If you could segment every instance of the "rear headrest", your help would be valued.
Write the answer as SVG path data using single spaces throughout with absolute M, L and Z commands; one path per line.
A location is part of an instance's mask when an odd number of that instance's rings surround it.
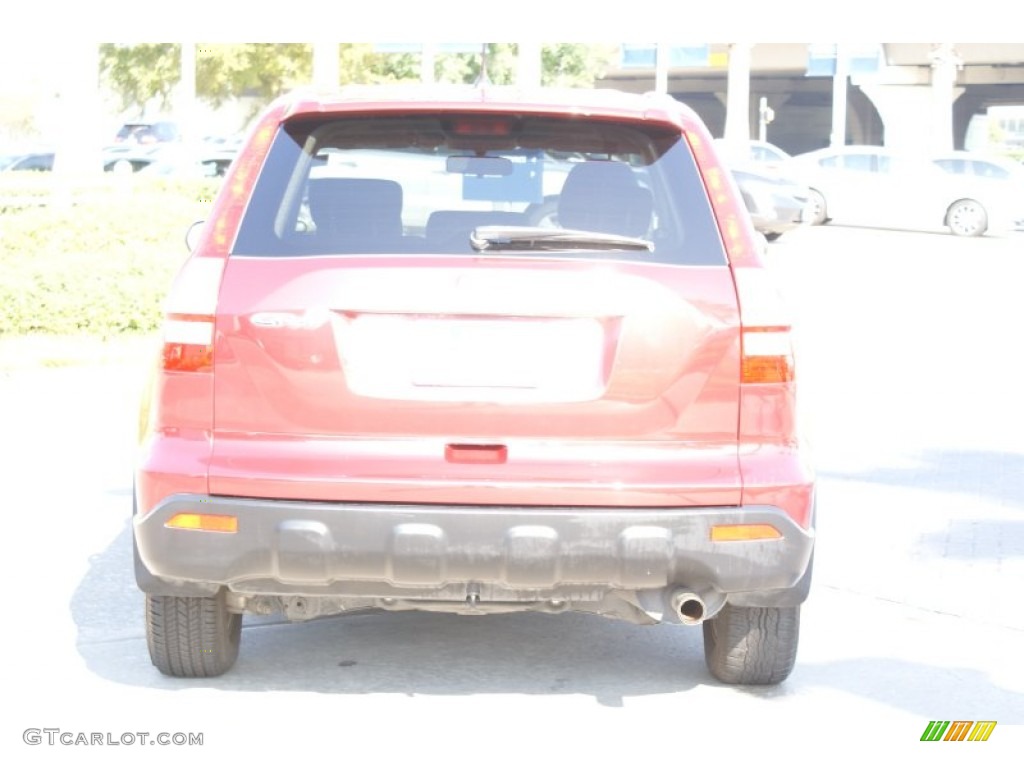
M 401 185 L 392 180 L 376 179 L 319 178 L 310 180 L 308 193 L 310 213 L 319 231 L 340 235 L 400 237 L 403 233 L 402 218 L 403 193 Z
M 573 167 L 568 175 L 559 198 L 558 209 L 559 224 L 564 228 L 597 231 L 635 237 L 645 236 L 648 232 L 653 211 L 653 202 L 650 192 L 639 185 L 633 172 L 627 164 L 616 161 L 587 161 Z

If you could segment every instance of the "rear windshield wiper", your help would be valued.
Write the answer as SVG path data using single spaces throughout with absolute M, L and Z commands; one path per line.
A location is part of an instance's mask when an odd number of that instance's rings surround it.
M 470 234 L 470 243 L 476 251 L 516 251 L 603 250 L 654 251 L 654 244 L 649 240 L 594 231 L 514 226 L 479 226 Z

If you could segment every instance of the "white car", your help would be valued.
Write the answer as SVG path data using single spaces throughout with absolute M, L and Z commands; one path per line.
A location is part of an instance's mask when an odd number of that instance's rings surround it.
M 978 177 L 945 172 L 931 156 L 897 152 L 878 146 L 847 146 L 839 148 L 827 148 L 796 156 L 793 162 L 810 188 L 816 225 L 834 221 L 843 223 L 928 230 L 946 228 L 955 236 L 978 236 L 990 231 L 1005 231 L 1013 228 L 1017 218 L 1012 197 L 1006 190 Z
M 991 186 L 994 193 L 1010 197 L 1013 202 L 1017 226 L 1024 226 L 1024 164 L 1002 156 L 966 151 L 954 151 L 935 157 L 934 162 L 946 172 L 956 175 L 967 176 L 974 180 Z

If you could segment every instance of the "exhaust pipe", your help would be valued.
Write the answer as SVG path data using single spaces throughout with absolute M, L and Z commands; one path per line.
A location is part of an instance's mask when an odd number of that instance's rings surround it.
M 678 589 L 672 592 L 669 602 L 671 608 L 682 624 L 687 625 L 697 625 L 702 623 L 707 612 L 707 607 L 703 598 L 696 593 L 685 589 Z

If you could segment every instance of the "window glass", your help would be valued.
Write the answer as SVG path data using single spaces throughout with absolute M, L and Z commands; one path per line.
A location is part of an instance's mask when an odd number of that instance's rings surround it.
M 245 214 L 234 252 L 249 255 L 271 255 L 349 253 L 475 253 L 469 238 L 478 227 L 534 227 L 578 230 L 650 241 L 653 251 L 609 251 L 609 257 L 687 264 L 724 264 L 724 251 L 703 183 L 685 139 L 672 127 L 579 119 L 501 115 L 423 115 L 396 117 L 359 117 L 292 121 L 279 131 Z M 586 258 L 596 253 L 564 252 Z
M 851 153 L 844 156 L 843 161 L 843 167 L 847 170 L 852 170 L 862 172 L 872 172 L 876 170 L 875 155 Z M 886 167 L 883 172 L 887 172 L 888 168 Z

